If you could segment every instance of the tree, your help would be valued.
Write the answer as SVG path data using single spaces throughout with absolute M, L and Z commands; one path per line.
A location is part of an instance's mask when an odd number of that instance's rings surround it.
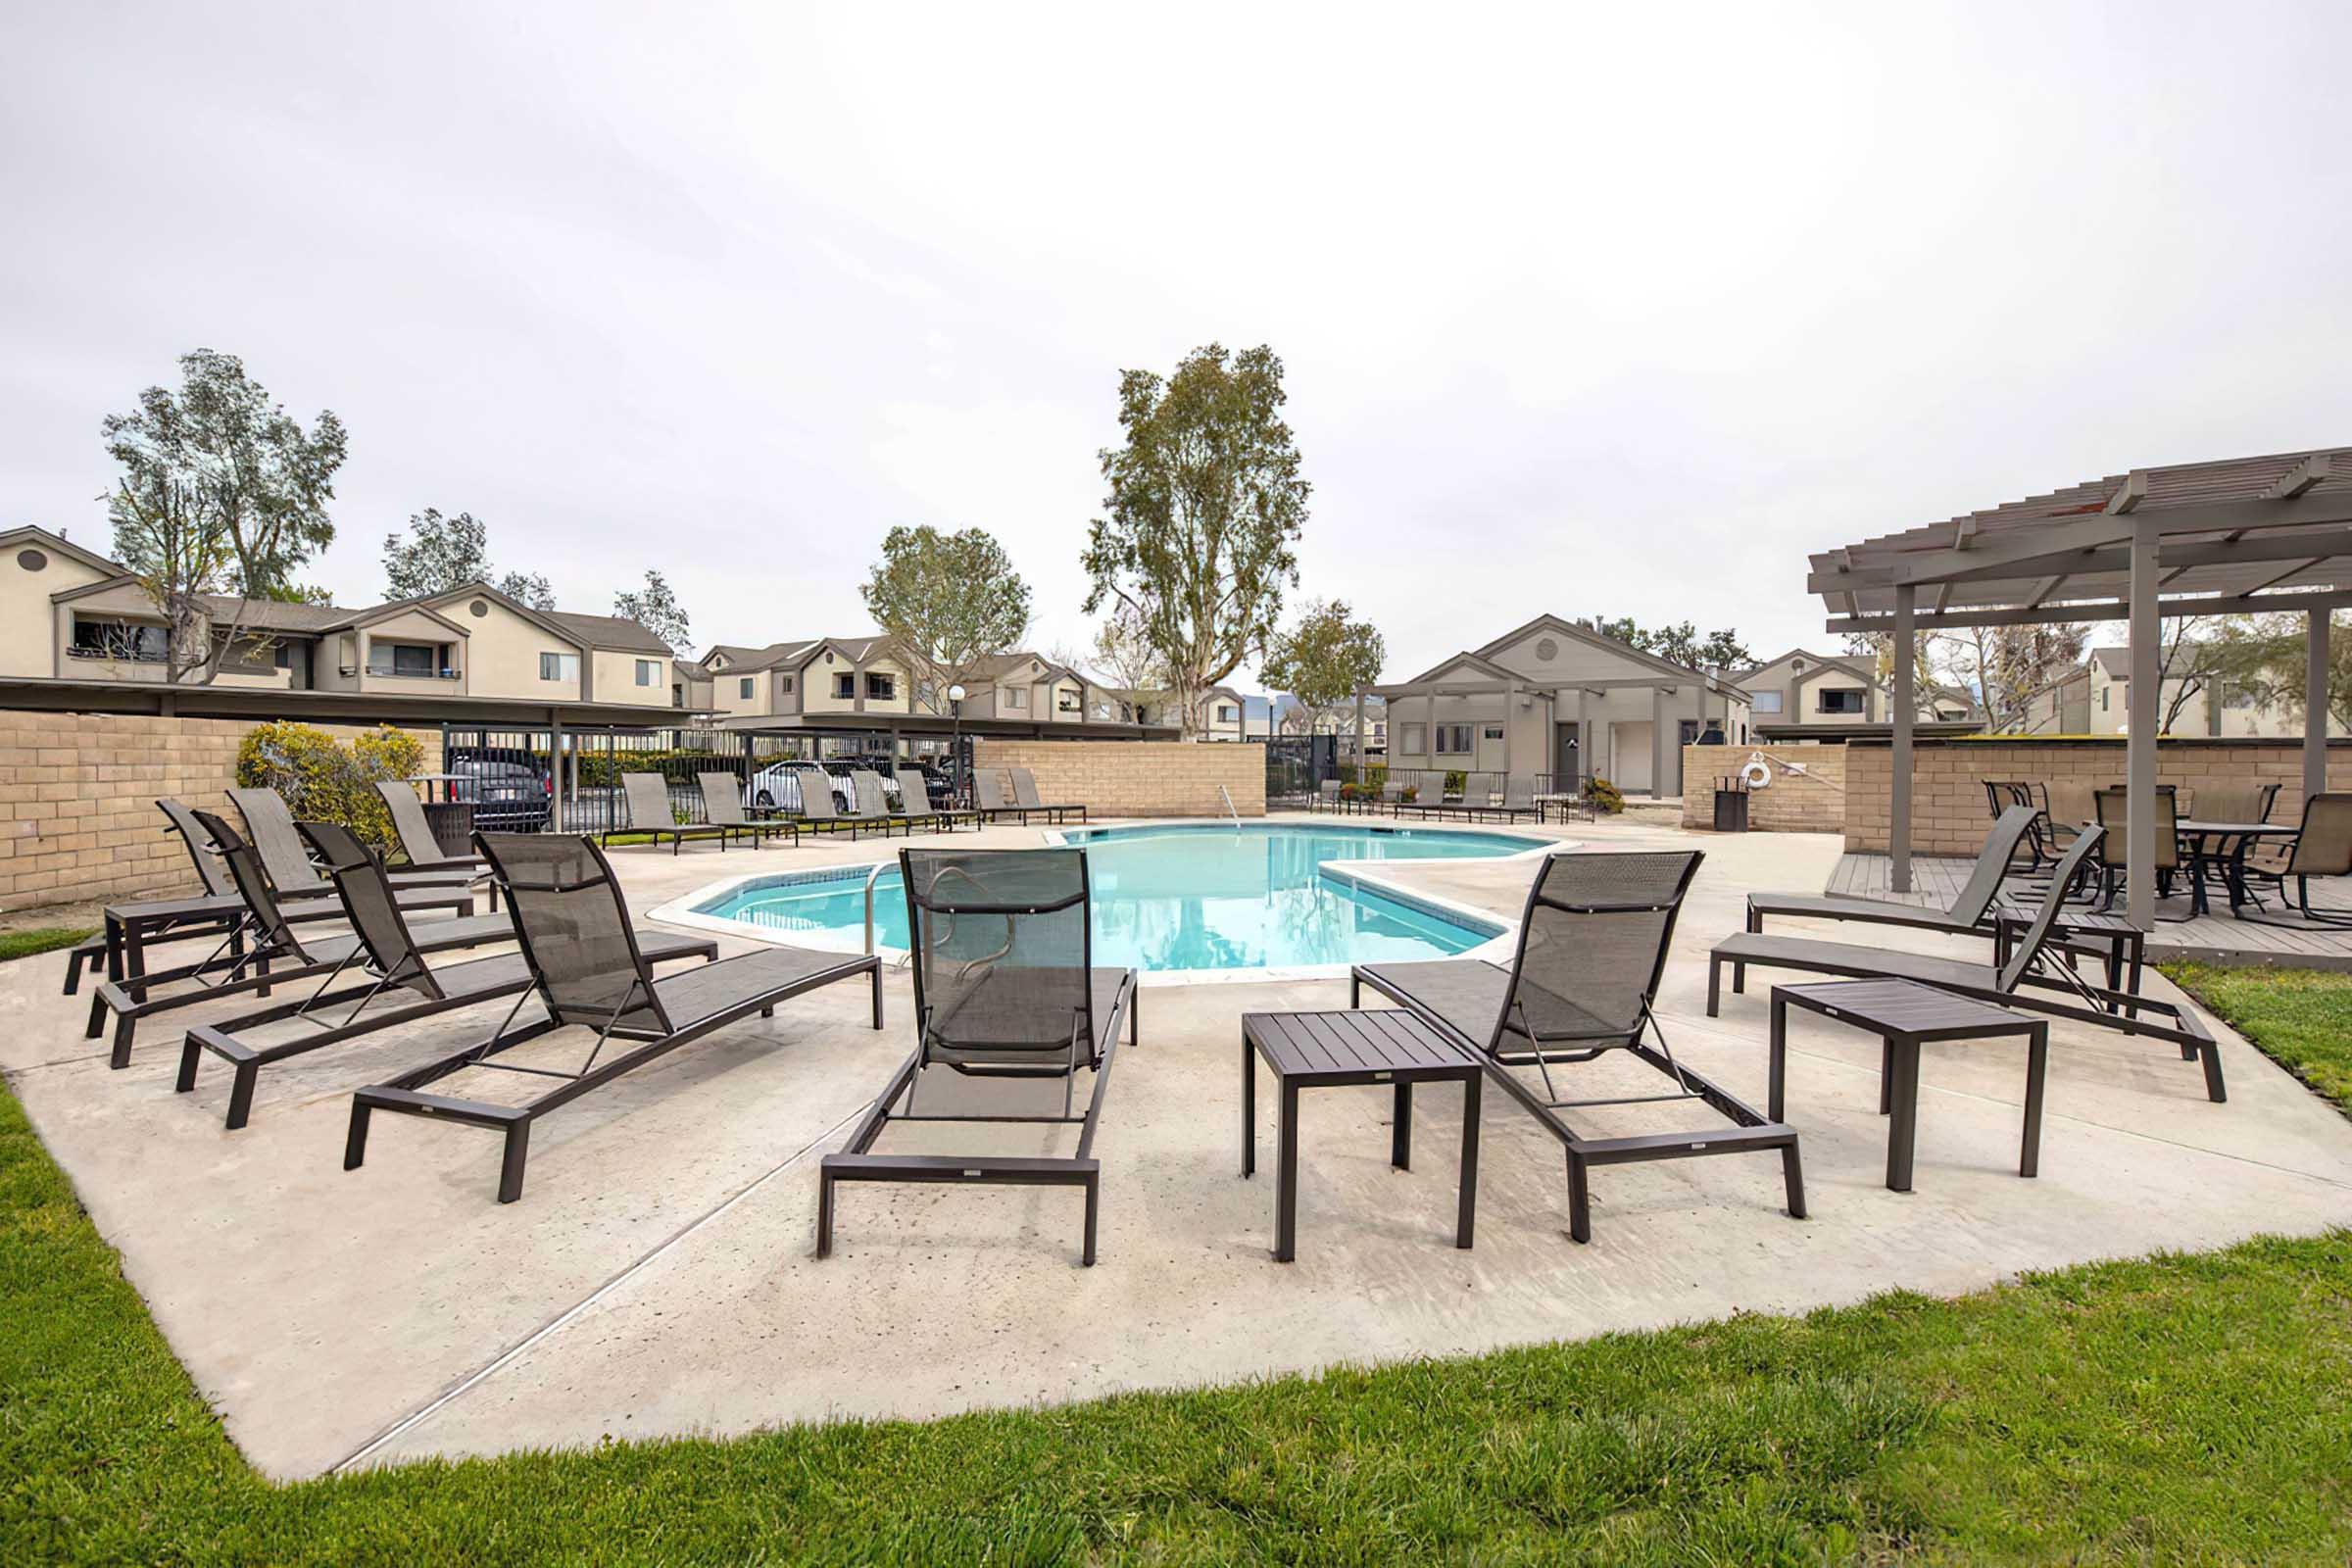
M 488 582 L 511 598 L 542 612 L 556 608 L 551 584 L 544 575 L 511 571 L 495 577 L 488 557 L 486 524 L 466 511 L 447 516 L 429 507 L 410 517 L 407 538 L 395 532 L 384 537 L 382 560 L 390 601 L 403 601 L 436 596 L 477 581 Z
M 2247 691 L 2260 706 L 2280 705 L 2303 713 L 2309 701 L 2307 659 L 2308 622 L 2302 612 L 2228 617 L 2210 640 L 2217 682 Z M 2328 630 L 2328 689 L 2323 698 L 2328 717 L 2340 728 L 2352 730 L 2352 628 L 2330 615 Z
M 167 622 L 166 678 L 175 683 L 192 674 L 209 680 L 232 645 L 258 640 L 242 633 L 252 604 L 296 588 L 294 572 L 331 542 L 335 530 L 326 507 L 347 448 L 345 429 L 331 411 L 321 411 L 310 431 L 275 404 L 233 356 L 200 348 L 180 358 L 183 385 L 176 395 L 161 386 L 147 387 L 131 414 L 109 416 L 101 425 L 108 453 L 122 468 L 109 502 L 117 555 L 139 580 Z M 205 594 L 236 599 L 224 615 L 203 603 Z
M 1612 620 L 1595 620 L 1595 629 L 1651 656 L 1693 670 L 1714 670 L 1755 663 L 1755 659 L 1734 629 L 1720 629 L 1701 636 L 1690 620 L 1646 630 L 1629 617 Z
M 686 659 L 692 652 L 689 616 L 679 604 L 662 574 L 658 569 L 649 569 L 645 575 L 645 586 L 642 592 L 621 592 L 615 595 L 613 613 L 633 620 L 669 645 L 675 655 Z
M 1098 628 L 1090 662 L 1128 698 L 1139 723 L 1152 697 L 1167 689 L 1166 665 L 1146 631 L 1142 615 L 1129 604 L 1119 603 Z
M 1281 413 L 1283 363 L 1263 344 L 1235 356 L 1213 343 L 1187 355 L 1169 378 L 1133 368 L 1120 374 L 1119 417 L 1126 443 L 1099 453 L 1107 515 L 1092 522 L 1082 562 L 1092 584 L 1083 608 L 1091 614 L 1110 601 L 1130 609 L 1162 663 L 1186 732 L 1201 731 L 1205 694 L 1270 642 L 1281 612 L 1284 588 L 1298 581 L 1294 546 L 1301 535 L 1311 487 L 1300 476 L 1300 459 Z
M 948 535 L 929 525 L 893 527 L 883 541 L 882 556 L 859 590 L 869 613 L 911 667 L 916 699 L 936 712 L 947 712 L 949 688 L 968 682 L 982 661 L 1011 649 L 1027 631 L 1031 616 L 1031 592 L 995 537 L 977 526 Z
M 2076 673 L 2082 662 L 2086 635 L 2083 623 L 2059 623 L 1968 628 L 1938 642 L 1938 666 L 1951 677 L 1943 682 L 1975 693 L 1984 711 L 1987 733 L 2029 733 L 2059 721 L 2058 704 L 2051 704 L 2044 717 L 2034 717 L 2034 704 Z
M 1297 626 L 1274 641 L 1261 671 L 1267 684 L 1290 691 L 1302 707 L 1307 733 L 1314 733 L 1328 722 L 1337 722 L 1358 690 L 1375 682 L 1385 662 L 1385 642 L 1376 627 L 1354 619 L 1346 601 L 1307 601 Z

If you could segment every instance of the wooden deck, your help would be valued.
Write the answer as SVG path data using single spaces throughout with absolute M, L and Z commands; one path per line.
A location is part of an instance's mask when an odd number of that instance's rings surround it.
M 2241 920 L 2221 911 L 2181 922 L 2171 918 L 2186 912 L 2185 897 L 2159 902 L 2159 921 L 2147 944 L 2151 960 L 2180 958 L 2233 964 L 2263 964 L 2352 971 L 2352 930 L 2295 929 Z M 1914 857 L 1914 891 L 1902 896 L 1890 891 L 1891 859 L 1881 854 L 1849 853 L 1842 856 L 1824 892 L 1833 895 L 1884 899 L 1923 905 L 1946 905 L 1954 898 L 1974 863 L 1968 858 Z M 2328 909 L 2347 908 L 2343 890 L 2314 884 L 2314 905 Z

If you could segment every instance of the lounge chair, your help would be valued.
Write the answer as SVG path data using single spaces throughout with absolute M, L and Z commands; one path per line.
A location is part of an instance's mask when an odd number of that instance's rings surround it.
M 905 813 L 894 811 L 889 803 L 883 780 L 872 769 L 855 768 L 851 771 L 850 780 L 858 819 L 865 822 L 880 824 L 886 838 L 891 828 L 897 827 L 911 835 L 912 821 Z
M 224 858 L 247 912 L 247 951 L 235 959 L 161 971 L 102 984 L 93 996 L 86 1035 L 93 1040 L 104 1034 L 106 1013 L 114 1013 L 110 1065 L 119 1069 L 127 1066 L 139 1019 L 222 996 L 254 992 L 267 996 L 273 984 L 331 973 L 348 962 L 362 945 L 357 935 L 300 936 L 285 915 L 261 858 L 220 817 L 199 810 L 192 814 Z M 428 923 L 416 945 L 421 953 L 437 953 L 514 939 L 510 922 L 499 916 L 465 916 Z M 179 981 L 191 982 L 187 989 L 165 992 L 162 988 Z
M 226 792 L 247 824 L 247 837 L 279 899 L 317 899 L 332 903 L 332 885 L 319 874 L 285 801 L 271 788 L 234 788 Z M 397 889 L 467 890 L 482 877 L 480 872 L 466 869 L 393 871 L 392 880 Z
M 717 822 L 678 824 L 664 778 L 657 774 L 635 772 L 621 774 L 629 825 L 608 828 L 598 836 L 599 846 L 608 846 L 614 836 L 646 836 L 656 850 L 666 839 L 671 845 L 674 858 L 686 842 L 717 841 L 722 854 L 731 840 L 740 838 L 758 844 L 757 834 L 747 826 L 739 827 Z
M 1342 780 L 1334 778 L 1318 781 L 1315 794 L 1309 800 L 1310 808 L 1322 811 L 1337 811 L 1343 808 L 1341 794 L 1344 784 Z
M 1006 770 L 1011 782 L 1015 804 L 1025 811 L 1046 814 L 1050 823 L 1059 823 L 1067 820 L 1070 813 L 1075 812 L 1079 822 L 1087 821 L 1087 807 L 1082 804 L 1065 804 L 1050 805 L 1042 801 L 1032 771 L 1026 768 L 1014 767 Z
M 1006 797 L 1003 775 L 996 769 L 974 769 L 973 782 L 978 814 L 983 821 L 992 822 L 1012 816 L 1022 827 L 1027 825 L 1029 810 Z
M 2098 847 L 2105 831 L 2094 824 L 2083 829 L 2060 859 L 2032 921 L 2011 944 L 2004 962 L 1987 963 L 1794 937 L 1742 932 L 1716 945 L 1710 956 L 1707 1014 L 1718 1015 L 1723 967 L 1732 966 L 1734 993 L 1743 992 L 1746 968 L 1786 969 L 1859 978 L 1901 978 L 2024 1010 L 2161 1039 L 2178 1046 L 2183 1058 L 2201 1062 L 2209 1100 L 2227 1100 L 2217 1044 L 2194 1010 L 2164 1001 L 2092 986 L 2053 957 L 2055 935 L 2062 925 L 2067 893 Z
M 384 803 L 407 863 L 396 871 L 465 872 L 469 878 L 487 878 L 487 867 L 478 856 L 470 854 L 451 854 L 444 851 L 414 789 L 400 781 L 376 781 L 375 790 Z
M 1134 970 L 1092 967 L 1087 860 L 1084 850 L 901 850 L 916 1002 L 917 1043 L 841 1149 L 821 1160 L 816 1250 L 819 1258 L 831 1254 L 838 1182 L 888 1182 L 1079 1186 L 1086 1193 L 1082 1263 L 1095 1262 L 1100 1170 L 1092 1150 L 1122 1015 L 1135 1044 Z M 1074 1154 L 873 1153 L 890 1124 L 910 1121 L 1016 1122 L 1080 1127 Z M 1092 1076 L 1082 1112 L 1075 1087 L 1080 1071 Z
M 2284 928 L 2310 927 L 2336 929 L 2352 927 L 2352 910 L 2316 908 L 2310 904 L 2309 883 L 2312 877 L 2352 877 L 2352 793 L 2336 792 L 2315 795 L 2306 802 L 2300 832 L 2290 844 L 2265 839 L 2240 845 L 2233 872 L 2242 888 L 2249 880 L 2265 880 L 2276 887 L 2283 904 L 2287 879 L 2296 882 L 2295 910 L 2300 920 L 2240 912 L 2238 918 Z
M 1536 782 L 1533 774 L 1514 773 L 1506 776 L 1500 804 L 1490 808 L 1507 821 L 1517 821 L 1524 816 L 1543 820 L 1543 809 L 1536 797 Z
M 881 973 L 876 957 L 773 947 L 657 979 L 634 932 L 612 865 L 592 840 L 564 835 L 477 833 L 475 841 L 504 888 L 532 987 L 486 1039 L 416 1070 L 355 1093 L 343 1168 L 363 1164 L 372 1112 L 390 1111 L 498 1130 L 505 1139 L 498 1201 L 511 1203 L 521 1197 L 530 1129 L 538 1118 L 662 1055 L 752 1015 L 771 1016 L 779 1004 L 818 987 L 864 975 L 871 981 L 873 1027 L 883 1026 Z M 475 1067 L 556 1080 L 556 1086 L 517 1105 L 425 1092 L 427 1086 Z M 592 1031 L 595 1039 L 576 1068 L 503 1060 L 509 1051 L 570 1027 Z M 516 1027 L 514 1017 L 529 995 L 537 995 L 546 1016 Z M 607 1046 L 633 1044 L 606 1057 Z
M 842 812 L 837 804 L 833 787 L 833 776 L 823 768 L 811 765 L 793 768 L 801 800 L 801 822 L 809 831 L 824 829 L 838 831 L 846 827 L 855 841 L 860 828 L 871 824 L 861 815 Z
M 1367 803 L 1367 808 L 1375 810 L 1384 808 L 1393 816 L 1399 814 L 1404 804 L 1402 797 L 1407 786 L 1400 782 L 1383 782 L 1376 802 Z
M 969 821 L 976 827 L 979 823 L 979 812 L 953 808 L 942 810 L 932 807 L 929 797 L 928 779 L 919 767 L 902 766 L 895 770 L 901 793 L 902 812 L 910 822 L 927 822 L 943 830 L 952 830 L 962 822 Z
M 533 984 L 528 964 L 520 954 L 508 954 L 432 967 L 402 915 L 381 859 L 347 829 L 331 823 L 298 823 L 326 864 L 357 943 L 315 991 L 302 999 L 188 1030 L 175 1089 L 182 1094 L 194 1090 L 199 1064 L 207 1051 L 228 1062 L 234 1073 L 224 1123 L 230 1131 L 247 1125 L 259 1069 L 283 1060 L 459 1008 L 522 993 Z M 639 951 L 649 963 L 717 956 L 714 941 L 649 931 L 634 932 Z M 258 1037 L 268 1026 L 283 1022 L 308 1024 L 313 1031 L 269 1041 Z
M 1512 964 L 1461 959 L 1354 966 L 1351 972 L 1351 1006 L 1367 987 L 1394 1001 L 1468 1054 L 1566 1148 L 1571 1238 L 1591 1241 L 1589 1175 L 1593 1166 L 1725 1153 L 1779 1152 L 1788 1214 L 1806 1216 L 1797 1135 L 1677 1059 L 1651 1012 L 1681 903 L 1703 857 L 1697 852 L 1556 855 L 1543 861 L 1524 907 Z M 1563 1110 L 1685 1100 L 1700 1102 L 1731 1120 L 1729 1127 L 1596 1138 L 1580 1131 L 1560 1114 Z M 1674 1081 L 1670 1093 L 1583 1100 L 1559 1099 L 1553 1069 L 1591 1061 L 1611 1050 L 1621 1050 Z M 1523 1075 L 1533 1067 L 1541 1085 Z
M 742 782 L 732 772 L 701 772 L 696 775 L 709 823 L 729 829 L 759 845 L 765 838 L 785 834 L 796 847 L 800 837 L 800 824 L 794 819 L 777 816 L 754 818 L 746 810 L 742 797 Z

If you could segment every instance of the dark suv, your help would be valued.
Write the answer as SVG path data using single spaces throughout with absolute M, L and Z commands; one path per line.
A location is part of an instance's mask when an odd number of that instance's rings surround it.
M 549 826 L 551 790 L 544 761 L 533 754 L 518 748 L 470 748 L 454 750 L 445 763 L 450 800 L 473 804 L 475 827 L 493 831 L 540 832 Z

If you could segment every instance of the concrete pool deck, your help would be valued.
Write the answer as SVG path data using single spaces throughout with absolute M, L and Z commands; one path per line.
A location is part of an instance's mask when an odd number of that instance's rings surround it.
M 1270 1261 L 1272 1180 L 1239 1178 L 1241 1012 L 1347 1005 L 1340 979 L 1155 989 L 1144 995 L 1142 1048 L 1118 1055 L 1098 1146 L 1104 1166 L 1101 1264 L 1076 1267 L 1080 1198 L 1066 1189 L 845 1189 L 836 1257 L 812 1258 L 816 1163 L 907 1048 L 908 981 L 888 977 L 889 1029 L 870 1031 L 862 986 L 833 987 L 681 1052 L 541 1123 L 522 1202 L 495 1203 L 496 1139 L 472 1129 L 379 1117 L 365 1169 L 339 1169 L 349 1091 L 480 1033 L 492 1008 L 301 1058 L 263 1080 L 249 1129 L 221 1130 L 227 1080 L 210 1064 L 194 1095 L 172 1093 L 179 1030 L 236 1003 L 154 1019 L 122 1073 L 79 1034 L 85 1000 L 60 998 L 60 954 L 0 966 L 0 1066 L 201 1390 L 258 1467 L 280 1478 L 401 1460 L 878 1415 L 922 1416 L 1315 1369 L 1341 1361 L 1440 1355 L 1724 1315 L 1848 1302 L 1890 1287 L 1958 1294 L 2032 1268 L 2324 1228 L 2352 1219 L 2352 1124 L 2223 1029 L 2230 1102 L 2208 1103 L 2196 1068 L 2160 1044 L 2064 1024 L 2054 1030 L 2040 1177 L 2014 1175 L 2024 1072 L 2022 1046 L 1930 1048 L 1924 1069 L 1916 1193 L 1886 1192 L 1875 1040 L 1814 1018 L 1791 1019 L 1790 1120 L 1800 1128 L 1812 1218 L 1787 1218 L 1773 1157 L 1688 1160 L 1597 1171 L 1592 1246 L 1568 1241 L 1559 1148 L 1500 1094 L 1486 1097 L 1477 1249 L 1450 1247 L 1459 1093 L 1431 1088 L 1417 1098 L 1414 1170 L 1389 1168 L 1386 1091 L 1322 1091 L 1304 1110 L 1298 1263 Z M 1704 1017 L 1705 948 L 1738 927 L 1746 891 L 1819 888 L 1839 857 L 1835 837 L 1691 835 L 1661 825 L 1615 822 L 1554 830 L 1598 850 L 1690 846 L 1707 851 L 1668 965 L 1660 1017 L 1679 1053 L 1753 1100 L 1763 1096 L 1767 982 Z M 613 853 L 637 909 L 752 867 L 753 852 Z M 1495 860 L 1418 864 L 1396 878 L 1428 894 L 1514 916 L 1532 866 Z M 870 842 L 757 852 L 780 867 L 882 858 Z M 1586 1113 L 1597 1131 L 1690 1125 L 1689 1106 Z M 1970 945 L 1903 931 L 1887 945 L 1960 953 Z M 1592 1094 L 1646 1079 L 1596 1063 Z M 981 843 L 1036 844 L 1039 830 L 992 827 Z M 987 1145 L 1016 1152 L 1040 1135 L 999 1129 Z

